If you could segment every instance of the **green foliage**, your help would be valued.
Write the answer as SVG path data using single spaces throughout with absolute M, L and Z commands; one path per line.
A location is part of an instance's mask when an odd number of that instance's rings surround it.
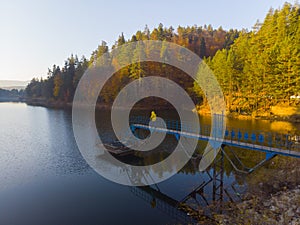
M 206 61 L 212 69 L 220 83 L 227 101 L 227 107 L 229 111 L 252 113 L 258 111 L 264 112 L 269 110 L 271 106 L 278 104 L 292 104 L 297 102 L 289 100 L 291 95 L 300 95 L 300 11 L 298 3 L 293 4 L 285 3 L 281 10 L 276 10 L 270 9 L 263 23 L 257 22 L 251 32 L 245 31 L 238 33 L 231 30 L 227 34 L 224 49 L 218 51 L 213 58 L 208 58 Z M 230 47 L 226 46 L 227 43 L 233 43 Z M 232 37 L 239 37 L 232 42 Z M 202 95 L 197 88 L 195 91 Z
M 25 90 L 27 98 L 42 98 L 46 100 L 50 99 L 54 99 L 62 101 L 68 102 L 72 101 L 74 94 L 76 88 L 81 77 L 90 64 L 84 56 L 83 58 L 79 61 L 77 56 L 71 55 L 65 62 L 64 66 L 61 70 L 59 66 L 53 65 L 52 69 L 48 69 L 48 75 L 47 79 L 39 79 L 35 78 L 31 80 Z
M 70 102 L 73 98 L 75 90 L 86 69 L 90 66 L 104 65 L 113 67 L 118 71 L 106 84 L 99 100 L 106 103 L 111 103 L 114 99 L 122 87 L 130 81 L 135 79 L 139 79 L 145 76 L 155 75 L 156 76 L 165 76 L 174 80 L 188 90 L 191 96 L 195 96 L 192 89 L 192 83 L 183 72 L 172 67 L 151 62 L 144 63 L 140 62 L 136 63 L 120 68 L 123 63 L 128 61 L 129 57 L 138 61 L 146 56 L 150 52 L 144 52 L 140 46 L 142 43 L 137 44 L 131 55 L 123 50 L 123 45 L 128 42 L 132 42 L 146 40 L 158 40 L 172 42 L 186 47 L 201 57 L 206 57 L 213 56 L 217 50 L 230 46 L 238 35 L 238 31 L 231 30 L 228 33 L 221 28 L 217 30 L 213 29 L 212 26 L 196 27 L 198 26 L 186 27 L 178 27 L 175 33 L 173 27 L 165 28 L 162 24 L 150 31 L 147 25 L 143 31 L 137 31 L 127 42 L 122 32 L 112 48 L 118 48 L 119 53 L 117 57 L 112 57 L 109 53 L 109 48 L 104 40 L 93 53 L 88 61 L 84 56 L 80 61 L 76 56 L 71 55 L 66 61 L 62 69 L 55 65 L 49 70 L 47 79 L 33 79 L 26 89 L 26 94 L 28 98 L 39 98 L 47 100 L 53 99 L 59 101 Z M 169 57 L 168 53 L 164 44 L 163 44 L 160 51 L 156 53 L 166 59 Z
M 23 97 L 24 93 L 24 90 L 18 90 L 16 89 L 8 90 L 0 88 L 0 101 L 4 100 L 17 99 L 21 97 Z
M 170 42 L 186 47 L 205 60 L 216 76 L 224 93 L 228 111 L 251 114 L 260 111 L 266 111 L 276 104 L 286 103 L 293 104 L 290 95 L 300 95 L 300 10 L 298 4 L 285 3 L 281 10 L 270 9 L 263 23 L 257 22 L 251 31 L 244 30 L 240 31 L 234 30 L 225 31 L 221 28 L 213 29 L 211 25 L 200 27 L 196 26 L 178 27 L 175 32 L 173 27 L 166 28 L 162 24 L 150 31 L 147 25 L 143 31 L 137 31 L 127 42 L 122 32 L 112 48 L 118 47 L 118 57 L 111 56 L 106 42 L 102 42 L 95 51 L 93 51 L 89 60 L 84 57 L 80 60 L 72 55 L 66 61 L 62 69 L 54 65 L 48 73 L 47 79 L 33 79 L 26 89 L 27 97 L 34 98 L 54 99 L 67 102 L 72 101 L 75 90 L 81 77 L 89 66 L 105 65 L 109 67 L 113 67 L 118 71 L 106 84 L 99 100 L 107 103 L 111 103 L 122 87 L 132 80 L 141 78 L 145 76 L 164 76 L 175 81 L 184 87 L 197 103 L 205 103 L 205 96 L 201 89 L 196 85 L 181 71 L 173 67 L 152 62 L 138 62 L 121 68 L 124 62 L 128 62 L 128 57 L 139 60 L 150 53 L 144 52 L 138 43 L 129 56 L 123 49 L 123 45 L 129 42 L 145 40 L 158 40 Z M 163 43 L 161 49 L 155 54 L 166 59 L 170 56 Z

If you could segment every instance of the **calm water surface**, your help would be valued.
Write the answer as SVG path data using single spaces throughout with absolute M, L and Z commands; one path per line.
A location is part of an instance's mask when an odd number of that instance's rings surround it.
M 190 198 L 187 202 L 193 209 L 213 200 L 213 184 L 208 182 L 213 173 L 212 169 L 202 173 L 196 171 L 197 162 L 191 162 L 179 173 L 170 179 L 153 187 L 143 188 L 131 188 L 113 183 L 96 174 L 87 164 L 82 157 L 76 145 L 72 131 L 71 116 L 71 111 L 49 109 L 41 107 L 28 106 L 22 103 L 0 103 L 0 124 L 1 128 L 0 141 L 0 224 L 92 224 L 173 224 L 186 222 L 186 212 L 173 209 L 170 205 L 182 200 L 203 183 L 208 183 L 204 189 L 204 199 L 199 195 L 196 199 Z M 227 125 L 234 127 L 238 126 L 246 129 L 277 130 L 287 129 L 294 130 L 300 130 L 300 128 L 292 124 L 272 123 L 268 121 L 242 121 L 230 120 Z M 225 162 L 225 166 L 223 176 L 224 186 L 232 197 L 237 200 L 236 191 L 246 192 L 247 182 L 235 174 L 229 164 Z M 109 138 L 111 134 L 102 129 L 102 137 Z M 202 123 L 209 123 L 210 118 L 202 118 Z M 223 200 L 228 202 L 229 196 L 224 195 Z M 109 118 L 109 114 L 104 113 L 102 118 Z M 232 190 L 233 185 L 237 191 Z

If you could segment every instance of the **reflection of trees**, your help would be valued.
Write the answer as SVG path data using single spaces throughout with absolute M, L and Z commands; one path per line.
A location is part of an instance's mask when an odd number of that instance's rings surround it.
M 201 214 L 200 216 L 198 211 L 193 209 L 187 205 L 181 203 L 177 200 L 160 191 L 158 187 L 155 188 L 151 186 L 144 186 L 140 187 L 131 187 L 131 192 L 137 196 L 143 199 L 150 204 L 152 208 L 157 208 L 162 211 L 166 213 L 172 217 L 177 221 L 180 221 L 180 223 L 196 224 L 198 220 L 199 221 L 204 218 Z
M 163 193 L 159 187 L 158 183 L 155 188 L 151 186 L 139 187 L 132 188 L 132 192 L 136 195 L 142 198 L 152 205 L 166 212 L 176 219 L 180 218 L 185 220 L 184 223 L 191 219 L 202 220 L 205 216 L 207 222 L 207 216 L 211 216 L 216 212 L 222 212 L 224 209 L 223 205 L 224 201 L 235 201 L 240 200 L 236 187 L 237 182 L 242 182 L 242 179 L 235 181 L 232 183 L 227 184 L 225 180 L 224 165 L 224 155 L 220 154 L 210 168 L 203 172 L 206 178 L 201 182 L 182 198 L 178 200 L 169 196 L 166 189 Z M 181 173 L 188 173 L 196 174 L 200 158 L 193 158 L 181 171 Z
M 192 159 L 182 168 L 179 168 L 179 166 L 175 159 L 173 160 L 172 165 L 176 167 L 179 172 L 177 173 L 190 174 L 194 175 L 199 173 L 199 163 L 201 159 L 201 155 L 206 144 L 206 141 L 199 144 L 199 148 L 195 152 Z M 170 151 L 171 147 L 166 149 L 162 147 L 158 147 L 157 149 L 150 152 L 136 152 L 137 155 L 143 158 L 143 165 L 152 165 L 156 163 L 160 162 L 170 155 Z M 252 167 L 256 165 L 260 161 L 264 159 L 265 155 L 262 153 L 241 149 L 234 148 L 235 152 L 238 157 L 244 162 L 246 162 L 246 167 Z M 233 176 L 240 181 L 239 184 L 243 184 L 240 177 L 241 175 L 235 171 L 230 162 L 226 158 L 224 161 L 223 168 L 224 174 L 228 177 Z M 162 167 L 153 171 L 161 176 L 163 172 L 172 172 L 173 169 L 163 164 L 162 163 Z M 233 163 L 239 164 L 238 163 L 231 153 L 227 152 L 229 157 L 232 159 Z M 212 167 L 208 167 L 208 171 L 212 171 Z M 219 172 L 220 168 L 216 168 L 217 172 Z M 169 145 L 173 147 L 174 142 L 173 144 Z

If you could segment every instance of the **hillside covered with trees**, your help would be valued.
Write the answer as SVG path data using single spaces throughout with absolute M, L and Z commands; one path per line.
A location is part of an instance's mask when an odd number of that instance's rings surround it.
M 16 89 L 8 90 L 0 88 L 0 102 L 15 101 L 22 101 L 22 99 L 24 96 L 24 90 L 18 90 Z
M 251 31 L 245 30 L 240 31 L 234 30 L 225 31 L 221 28 L 213 29 L 211 25 L 202 27 L 195 26 L 189 27 L 178 27 L 175 31 L 172 27 L 166 28 L 162 24 L 150 31 L 146 25 L 144 31 L 138 31 L 127 41 L 122 33 L 111 48 L 119 47 L 126 43 L 142 40 L 158 40 L 171 42 L 186 47 L 205 60 L 215 74 L 223 90 L 226 100 L 228 112 L 251 114 L 261 112 L 269 112 L 272 106 L 281 105 L 298 105 L 300 101 L 290 97 L 300 95 L 300 13 L 299 4 L 291 4 L 287 3 L 280 9 L 270 9 L 263 23 L 257 22 Z M 71 55 L 65 62 L 63 68 L 55 65 L 49 70 L 47 79 L 40 79 L 34 78 L 26 88 L 27 99 L 38 99 L 45 102 L 49 101 L 71 103 L 78 82 L 85 70 L 91 65 L 103 54 L 109 52 L 109 47 L 103 40 L 96 50 L 92 52 L 89 59 L 83 57 L 79 60 L 77 56 Z M 99 99 L 99 103 L 112 103 L 120 88 L 132 80 L 145 76 L 153 75 L 151 71 L 155 71 L 155 75 L 164 76 L 174 80 L 185 88 L 197 104 L 205 104 L 205 97 L 199 88 L 193 86 L 193 82 L 181 71 L 173 67 L 160 65 L 156 63 L 149 62 L 136 65 L 131 65 L 118 71 L 106 85 Z M 112 66 L 118 65 L 116 60 L 112 60 L 108 62 Z
M 292 5 L 287 3 L 279 10 L 270 9 L 263 23 L 257 22 L 251 32 L 242 31 L 234 43 L 229 49 L 223 49 L 218 51 L 214 57 L 208 57 L 206 61 L 216 75 L 226 97 L 227 105 L 229 111 L 233 111 L 250 113 L 262 111 L 270 111 L 271 106 L 282 105 L 291 105 L 300 104 L 300 99 L 292 98 L 300 95 L 300 13 L 299 4 Z
M 224 31 L 221 27 L 217 30 L 212 28 L 212 26 L 196 27 L 198 26 L 186 27 L 178 27 L 176 33 L 172 27 L 167 28 L 161 24 L 150 32 L 147 25 L 143 31 L 138 31 L 127 41 L 122 33 L 112 47 L 113 49 L 121 46 L 127 43 L 142 40 L 152 40 L 169 41 L 188 48 L 201 57 L 209 57 L 214 55 L 219 49 L 228 49 L 240 33 L 236 30 Z M 96 50 L 91 53 L 90 59 L 83 57 L 79 60 L 77 56 L 71 55 L 65 62 L 62 68 L 55 65 L 48 71 L 48 77 L 44 79 L 33 78 L 26 89 L 27 99 L 39 99 L 43 101 L 50 101 L 71 102 L 78 82 L 85 71 L 89 66 L 96 62 L 99 57 L 103 54 L 109 52 L 109 48 L 103 40 Z M 179 70 L 175 75 L 172 70 L 166 71 L 166 68 L 149 63 L 147 64 L 133 65 L 127 68 L 121 69 L 108 84 L 101 96 L 100 102 L 107 103 L 111 103 L 121 87 L 130 80 L 137 78 L 137 74 L 141 76 L 149 75 L 150 68 L 160 76 L 166 73 L 171 74 L 184 86 L 192 88 L 193 84 L 192 81 L 186 81 Z M 110 66 L 115 66 L 118 62 L 115 60 L 109 62 Z

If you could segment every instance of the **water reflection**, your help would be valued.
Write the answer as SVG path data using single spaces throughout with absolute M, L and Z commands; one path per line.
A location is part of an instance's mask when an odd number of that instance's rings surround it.
M 283 121 L 272 121 L 270 125 L 270 129 L 274 132 L 283 133 L 287 134 L 288 133 L 294 135 L 292 134 L 297 134 L 297 133 L 299 130 L 299 128 L 297 129 L 296 125 L 289 122 Z
M 17 186 L 21 184 L 30 182 L 38 177 L 56 176 L 58 174 L 62 175 L 86 170 L 88 166 L 82 158 L 77 148 L 72 132 L 71 116 L 68 112 L 61 110 L 54 110 L 41 107 L 34 107 L 21 103 L 0 103 L 0 121 L 1 127 L 0 144 L 1 142 L 0 151 L 1 155 L 0 160 L 0 167 L 1 171 L 0 176 L 0 190 L 10 186 Z
M 131 192 L 145 201 L 153 207 L 158 209 L 172 217 L 179 222 L 187 223 L 191 223 L 193 224 L 200 221 L 212 221 L 212 215 L 216 213 L 223 213 L 224 209 L 226 210 L 224 203 L 231 202 L 239 202 L 247 187 L 245 181 L 245 176 L 234 174 L 227 176 L 225 172 L 225 157 L 221 152 L 211 167 L 203 173 L 198 171 L 199 158 L 191 160 L 180 172 L 177 176 L 183 173 L 187 175 L 186 177 L 176 178 L 171 178 L 172 181 L 167 182 L 150 186 L 134 187 L 131 188 Z M 189 186 L 189 175 L 192 175 L 196 178 L 192 186 Z M 181 187 L 175 195 L 170 189 L 174 189 L 176 186 Z M 239 182 L 233 177 L 238 176 Z M 172 186 L 167 187 L 167 185 L 170 182 Z
M 0 103 L 1 144 L 0 149 L 1 154 L 0 161 L 0 224 L 164 224 L 184 224 L 198 220 L 202 221 L 215 212 L 224 213 L 225 202 L 238 201 L 248 187 L 249 179 L 239 175 L 234 171 L 230 163 L 225 159 L 210 167 L 207 171 L 200 173 L 197 168 L 200 158 L 195 157 L 174 176 L 167 180 L 156 185 L 141 187 L 130 188 L 110 182 L 92 171 L 83 159 L 76 145 L 72 131 L 71 116 L 70 112 L 62 110 L 55 110 L 38 107 L 29 107 L 24 104 Z M 119 159 L 132 165 L 151 165 L 169 156 L 177 143 L 175 137 L 167 137 L 167 141 L 162 143 L 157 150 L 143 153 L 139 152 L 132 156 Z M 106 142 L 116 139 L 110 127 L 110 119 L 109 112 L 101 112 L 98 123 L 100 137 Z M 269 129 L 273 122 L 228 120 L 228 126 L 235 127 L 241 127 L 248 130 Z M 252 151 L 235 149 L 239 157 L 248 167 L 252 167 L 266 155 Z M 256 173 L 254 177 L 258 183 L 265 177 L 265 170 L 269 170 L 267 164 L 261 176 Z M 196 157 L 205 148 L 206 142 L 199 142 Z M 132 171 L 126 171 L 128 179 L 137 179 L 137 175 Z M 166 115 L 177 118 L 169 112 L 157 112 L 158 115 Z M 210 118 L 201 118 L 201 123 L 210 123 Z M 173 168 L 163 168 L 166 173 L 173 171 Z M 292 124 L 300 131 L 299 124 Z M 155 171 L 159 177 L 161 175 L 159 171 Z M 25 188 L 21 183 L 28 183 Z M 107 170 L 112 168 L 107 164 Z M 150 111 L 144 114 L 149 115 Z
M 177 222 L 182 223 L 190 223 L 194 224 L 200 221 L 211 221 L 211 216 L 215 213 L 223 213 L 223 204 L 230 201 L 233 202 L 239 202 L 243 193 L 245 193 L 246 187 L 244 177 L 240 177 L 236 174 L 231 173 L 228 176 L 225 172 L 225 160 L 224 155 L 220 154 L 220 155 L 213 165 L 209 169 L 204 172 L 200 173 L 198 169 L 199 158 L 192 160 L 181 170 L 179 174 L 164 182 L 150 186 L 130 187 L 130 191 L 137 197 L 142 199 L 153 208 L 159 210 L 168 215 Z M 124 168 L 118 168 L 121 170 L 125 170 L 127 177 L 134 184 L 136 179 L 146 179 L 144 174 L 138 174 L 131 170 Z M 106 166 L 104 167 L 118 169 L 108 161 Z M 134 159 L 138 161 L 143 160 L 138 157 Z M 240 182 L 236 182 L 238 178 Z M 132 157 L 129 157 L 132 161 Z

